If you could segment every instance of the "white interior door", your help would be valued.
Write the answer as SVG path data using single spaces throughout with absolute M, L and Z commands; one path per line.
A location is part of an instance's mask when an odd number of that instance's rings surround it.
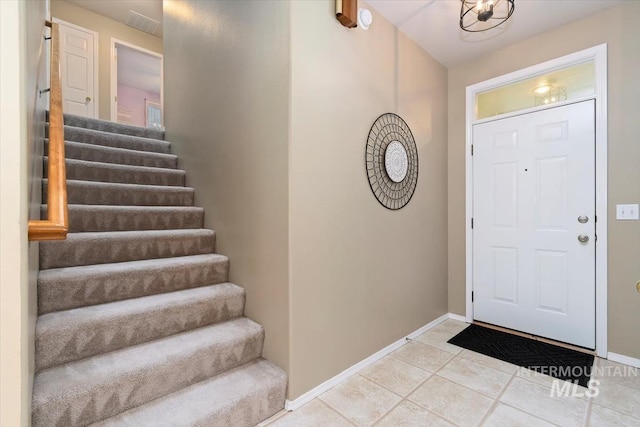
M 474 319 L 589 348 L 595 348 L 595 129 L 594 100 L 583 102 L 475 125 L 473 131 L 473 307 Z
M 63 112 L 71 114 L 93 118 L 97 116 L 96 90 L 96 65 L 95 61 L 97 38 L 96 33 L 60 22 L 62 91 L 63 99 Z

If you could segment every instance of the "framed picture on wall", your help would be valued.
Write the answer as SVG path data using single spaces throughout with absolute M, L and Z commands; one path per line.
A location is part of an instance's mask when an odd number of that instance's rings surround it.
M 145 99 L 145 119 L 146 127 L 149 128 L 162 129 L 162 108 L 160 103 L 152 101 Z

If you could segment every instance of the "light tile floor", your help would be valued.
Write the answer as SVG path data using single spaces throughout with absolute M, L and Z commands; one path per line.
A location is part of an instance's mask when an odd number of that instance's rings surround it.
M 452 320 L 447 320 L 293 412 L 282 412 L 260 424 L 260 427 L 279 427 L 404 426 L 471 427 L 475 426 L 534 427 L 558 426 L 563 427 L 587 427 L 640 426 L 640 370 L 621 365 L 602 359 L 596 359 L 595 379 L 600 381 L 589 390 L 579 387 L 567 384 L 568 395 L 558 396 L 557 391 L 565 384 L 552 378 L 446 343 L 449 339 L 466 327 L 465 323 Z M 585 396 L 585 390 L 594 393 L 592 397 Z M 557 392 L 551 396 L 553 386 Z

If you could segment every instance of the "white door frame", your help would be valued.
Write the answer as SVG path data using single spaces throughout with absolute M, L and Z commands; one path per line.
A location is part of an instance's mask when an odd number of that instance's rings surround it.
M 130 43 L 117 39 L 112 37 L 110 43 L 110 120 L 117 123 L 117 101 L 116 97 L 117 91 L 117 62 L 115 61 L 116 49 L 116 44 L 125 46 L 127 47 L 155 57 L 159 58 L 161 63 L 160 78 L 161 78 L 160 95 L 160 100 L 163 125 L 164 123 L 164 77 L 163 73 L 164 69 L 163 64 L 163 54 L 158 53 Z
M 94 118 L 99 119 L 99 83 L 98 79 L 99 75 L 99 33 L 84 27 L 70 23 L 66 21 L 53 17 L 52 22 L 92 34 L 94 41 L 94 61 L 94 77 L 93 82 L 94 86 L 93 90 L 94 100 L 93 108 L 94 114 Z
M 595 122 L 596 180 L 595 184 L 597 221 L 596 226 L 596 329 L 596 354 L 601 357 L 607 357 L 607 226 L 608 222 L 607 207 L 607 44 L 603 44 L 558 58 L 466 87 L 466 150 L 465 154 L 466 238 L 466 313 L 465 318 L 467 322 L 473 322 L 473 304 L 472 300 L 473 278 L 473 232 L 471 226 L 473 215 L 473 161 L 471 148 L 473 139 L 473 125 L 484 122 L 546 109 L 589 99 L 595 99 Z M 552 71 L 583 63 L 593 60 L 595 67 L 595 95 L 514 112 L 480 120 L 475 119 L 476 94 Z

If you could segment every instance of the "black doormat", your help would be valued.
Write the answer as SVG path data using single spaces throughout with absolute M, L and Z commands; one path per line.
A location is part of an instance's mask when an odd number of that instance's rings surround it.
M 470 350 L 544 374 L 563 380 L 572 382 L 584 387 L 588 385 L 595 356 L 573 350 L 473 324 L 472 324 L 447 342 Z

